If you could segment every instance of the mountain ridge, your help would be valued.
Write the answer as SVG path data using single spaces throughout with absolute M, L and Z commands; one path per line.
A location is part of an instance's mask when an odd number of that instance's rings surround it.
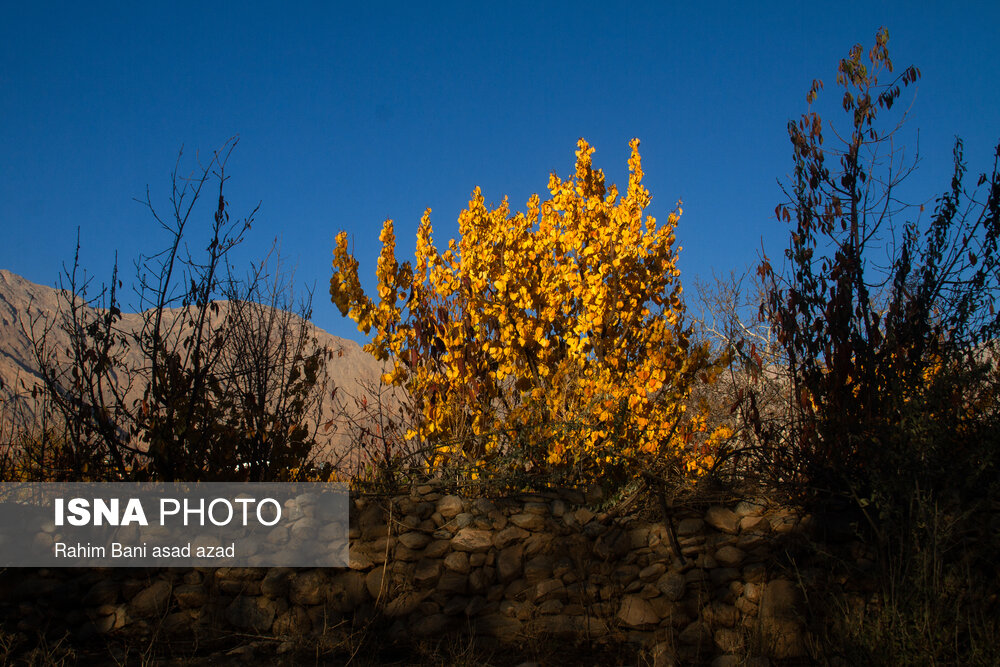
M 33 322 L 37 336 L 41 322 L 54 322 L 59 313 L 60 302 L 67 297 L 58 289 L 34 283 L 6 269 L 0 269 L 0 423 L 0 434 L 10 433 L 13 427 L 31 424 L 36 416 L 32 393 L 42 391 L 42 378 L 35 359 L 31 331 Z M 331 420 L 353 415 L 348 397 L 364 393 L 365 388 L 378 386 L 385 365 L 366 353 L 357 342 L 336 336 L 307 321 L 309 334 L 315 337 L 319 348 L 330 351 L 326 372 L 329 384 L 323 411 L 308 420 L 314 424 L 324 424 Z M 337 459 L 351 446 L 350 434 L 332 429 L 332 434 L 319 429 L 317 439 L 319 445 L 328 447 Z M 57 326 L 50 328 L 48 344 L 50 349 L 61 351 L 69 347 L 69 337 Z M 116 326 L 123 331 L 136 331 L 143 321 L 143 313 L 123 313 Z M 332 386 L 340 393 L 339 405 L 331 401 Z M 179 309 L 168 309 L 167 317 L 176 317 Z M 229 303 L 220 300 L 220 312 L 224 313 Z M 138 395 L 135 389 L 127 395 L 132 400 Z M 139 352 L 129 352 L 137 358 Z

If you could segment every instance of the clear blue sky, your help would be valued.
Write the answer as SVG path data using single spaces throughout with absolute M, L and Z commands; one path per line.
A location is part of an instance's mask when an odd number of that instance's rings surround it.
M 923 161 L 917 188 L 927 198 L 946 187 L 954 135 L 963 136 L 972 172 L 986 170 L 1000 135 L 1000 54 L 996 38 L 1000 4 L 992 0 L 949 9 L 946 3 L 627 3 L 428 3 L 422 10 L 411 3 L 159 3 L 5 3 L 0 27 L 0 266 L 50 286 L 73 254 L 77 227 L 81 228 L 82 264 L 99 278 L 108 276 L 115 249 L 126 271 L 139 253 L 157 251 L 165 240 L 143 207 L 132 200 L 150 188 L 154 201 L 165 205 L 171 172 L 181 145 L 189 158 L 241 137 L 230 163 L 229 197 L 235 214 L 262 205 L 242 259 L 258 258 L 276 237 L 300 281 L 316 285 L 314 321 L 332 333 L 359 339 L 352 323 L 342 320 L 327 295 L 334 235 L 343 228 L 351 234 L 366 277 L 373 272 L 382 220 L 396 219 L 401 255 L 409 255 L 419 216 L 430 206 L 438 242 L 456 234 L 455 219 L 478 184 L 489 203 L 509 194 L 516 209 L 534 192 L 544 192 L 549 172 L 571 173 L 576 140 L 582 136 L 596 147 L 595 161 L 615 183 L 625 180 L 629 138 L 638 136 L 653 202 L 649 213 L 663 217 L 682 198 L 685 210 L 678 229 L 683 280 L 742 269 L 755 262 L 761 245 L 773 256 L 785 245 L 786 227 L 772 218 L 781 196 L 776 182 L 792 167 L 785 124 L 805 110 L 805 95 L 813 78 L 825 80 L 829 106 L 836 109 L 835 66 L 855 42 L 869 46 L 881 24 L 890 30 L 890 52 L 898 69 L 914 63 L 923 71 L 909 125 L 913 145 L 918 127 Z M 200 218 L 206 226 L 212 213 L 210 202 Z

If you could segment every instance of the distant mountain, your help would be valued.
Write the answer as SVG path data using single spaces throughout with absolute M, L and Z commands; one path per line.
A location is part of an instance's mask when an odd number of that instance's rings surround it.
M 35 329 L 40 333 L 39 323 L 53 320 L 58 313 L 61 300 L 59 290 L 32 283 L 13 273 L 0 269 L 0 407 L 0 438 L 10 433 L 11 419 L 32 420 L 36 403 L 30 396 L 34 388 L 41 389 L 41 377 L 35 361 L 30 332 L 32 321 L 36 322 Z M 336 401 L 351 414 L 356 412 L 351 396 L 362 396 L 366 387 L 377 386 L 384 370 L 383 365 L 367 353 L 355 342 L 332 335 L 310 324 L 319 344 L 334 353 L 327 365 L 327 374 L 330 385 L 338 388 Z M 342 453 L 348 448 L 350 439 L 344 428 L 320 433 L 334 453 Z M 69 338 L 58 326 L 50 330 L 48 345 L 51 350 L 66 350 L 69 346 Z M 142 324 L 142 315 L 124 313 L 118 325 L 123 331 L 136 331 Z M 342 416 L 328 396 L 322 414 L 316 416 L 317 423 L 324 423 L 332 418 Z M 129 393 L 130 399 L 141 395 L 141 388 L 136 387 Z M 227 302 L 218 302 L 223 314 L 228 306 Z

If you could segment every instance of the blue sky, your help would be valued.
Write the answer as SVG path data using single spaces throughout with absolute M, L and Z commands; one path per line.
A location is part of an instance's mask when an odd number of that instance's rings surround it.
M 773 257 L 784 247 L 787 228 L 772 217 L 781 194 L 776 181 L 792 169 L 785 124 L 806 110 L 805 95 L 814 77 L 828 85 L 819 110 L 838 108 L 834 80 L 837 63 L 857 41 L 869 47 L 879 26 L 888 26 L 896 71 L 912 63 L 923 71 L 907 127 L 907 150 L 919 143 L 922 162 L 912 190 L 925 200 L 947 187 L 954 136 L 963 137 L 971 172 L 987 170 L 1000 135 L 1000 56 L 995 35 L 1000 9 L 997 2 L 963 3 L 960 11 L 939 3 L 658 3 L 433 3 L 422 9 L 410 3 L 209 3 L 174 2 L 149 5 L 5 3 L 0 31 L 0 266 L 41 284 L 55 285 L 63 262 L 71 261 L 79 226 L 82 264 L 99 279 L 107 276 L 116 250 L 126 272 L 140 252 L 156 252 L 166 241 L 140 203 L 148 185 L 154 202 L 166 207 L 172 168 L 183 145 L 185 167 L 239 134 L 229 168 L 228 196 L 235 214 L 262 205 L 239 261 L 261 257 L 276 237 L 299 282 L 315 285 L 314 321 L 332 333 L 360 339 L 353 323 L 343 320 L 327 296 L 333 238 L 341 228 L 351 233 L 366 278 L 373 273 L 381 222 L 394 218 L 402 257 L 410 253 L 419 216 L 430 206 L 439 243 L 456 234 L 455 220 L 477 184 L 492 203 L 507 195 L 519 210 L 532 192 L 544 192 L 549 172 L 571 173 L 576 140 L 582 136 L 596 147 L 595 161 L 615 183 L 625 181 L 629 138 L 639 136 L 653 215 L 665 216 L 681 198 L 685 209 L 678 230 L 683 281 L 744 269 L 755 262 L 762 247 Z M 202 229 L 211 221 L 211 203 L 201 210 Z

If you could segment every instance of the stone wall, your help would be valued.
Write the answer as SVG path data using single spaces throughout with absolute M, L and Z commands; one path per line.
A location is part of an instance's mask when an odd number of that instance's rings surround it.
M 375 620 L 396 640 L 437 638 L 446 632 L 469 632 L 501 642 L 522 642 L 537 638 L 641 643 L 660 659 L 732 661 L 725 656 L 750 652 L 779 659 L 804 655 L 798 588 L 768 565 L 777 542 L 801 528 L 792 514 L 751 501 L 677 513 L 675 523 L 680 555 L 663 523 L 595 515 L 581 494 L 528 495 L 506 500 L 464 499 L 427 485 L 390 499 L 355 498 L 351 521 L 351 567 L 307 570 L 247 568 L 131 570 L 39 571 L 27 576 L 3 575 L 4 604 L 17 606 L 21 629 L 34 629 L 57 614 L 69 629 L 81 635 L 111 633 L 196 635 L 227 627 L 261 635 L 310 637 L 341 627 Z

